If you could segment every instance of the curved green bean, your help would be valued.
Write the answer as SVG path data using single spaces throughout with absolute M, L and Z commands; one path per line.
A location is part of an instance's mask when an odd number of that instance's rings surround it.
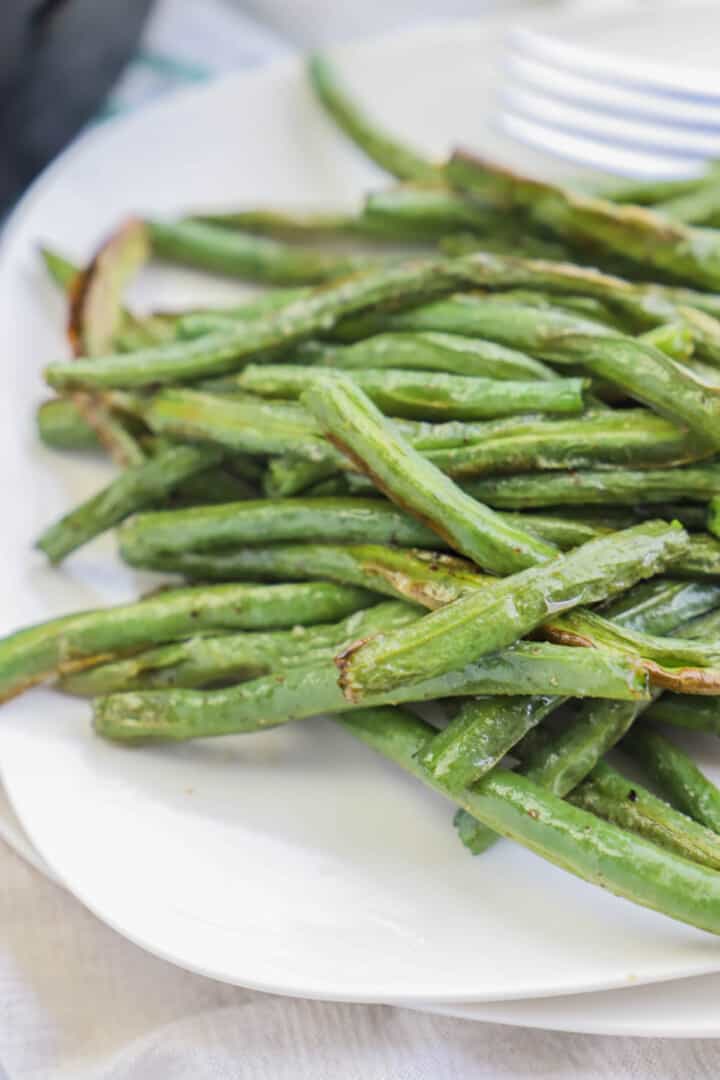
M 231 275 L 242 279 L 276 285 L 309 285 L 322 283 L 368 268 L 379 260 L 366 257 L 336 254 L 310 247 L 301 247 L 191 219 L 172 222 L 147 222 L 153 254 L 165 260 Z
M 319 383 L 338 379 L 353 380 L 385 414 L 412 419 L 441 419 L 476 420 L 514 415 L 536 411 L 563 414 L 576 414 L 583 410 L 587 381 L 580 378 L 560 378 L 551 381 L 499 380 L 435 372 L 387 369 L 383 370 L 349 370 L 269 364 L 248 366 L 238 378 L 238 385 L 243 389 L 269 398 L 295 399 Z
M 304 394 L 302 400 L 317 419 L 332 441 L 370 476 L 375 484 L 403 508 L 428 525 L 450 546 L 492 572 L 505 573 L 552 559 L 556 553 L 556 549 L 530 535 L 509 527 L 484 506 L 470 499 L 449 479 L 412 448 L 382 415 L 360 388 L 348 379 L 320 380 Z M 554 385 L 538 383 L 538 387 Z
M 219 449 L 211 447 L 171 446 L 152 458 L 128 468 L 98 493 L 76 507 L 45 531 L 36 542 L 36 546 L 46 554 L 52 563 L 57 563 L 95 537 L 111 528 L 139 509 L 161 501 L 186 480 L 220 462 L 222 454 Z
M 122 389 L 206 378 L 238 369 L 249 359 L 277 347 L 294 345 L 314 334 L 327 333 L 343 317 L 377 305 L 410 303 L 448 291 L 462 282 L 462 266 L 452 259 L 428 259 L 366 272 L 312 291 L 252 320 L 234 320 L 233 326 L 186 341 L 180 341 L 128 354 L 116 354 L 85 360 L 52 364 L 46 370 L 46 379 L 55 389 L 72 386 Z
M 386 368 L 435 371 L 459 375 L 497 379 L 546 380 L 558 378 L 552 369 L 538 360 L 519 351 L 497 343 L 459 335 L 433 332 L 399 332 L 375 335 L 347 346 L 335 345 L 311 345 L 299 348 L 298 355 L 301 360 L 326 367 L 353 370 L 382 369 Z
M 494 579 L 479 574 L 474 566 L 462 559 L 428 550 L 392 548 L 373 544 L 339 546 L 328 544 L 273 544 L 208 552 L 163 552 L 141 561 L 143 568 L 181 574 L 188 579 L 198 581 L 283 581 L 323 579 L 360 586 L 394 597 L 399 597 L 432 609 L 447 604 L 471 589 L 481 587 Z
M 87 422 L 75 402 L 68 398 L 55 398 L 44 402 L 37 408 L 36 419 L 38 435 L 45 445 L 54 449 L 71 450 L 96 450 L 101 448 L 101 443 L 94 429 Z
M 117 655 L 195 634 L 230 629 L 280 629 L 303 623 L 324 622 L 340 618 L 360 608 L 369 606 L 377 598 L 363 589 L 324 583 L 262 586 L 242 585 L 224 585 L 168 590 L 134 603 L 68 615 L 18 631 L 0 640 L 0 700 L 5 700 L 55 675 L 64 674 L 112 659 Z
M 607 250 L 705 288 L 720 288 L 720 242 L 709 231 L 674 223 L 650 210 L 629 205 L 621 206 L 596 197 L 585 196 L 551 184 L 531 179 L 493 165 L 461 150 L 452 156 L 444 173 L 452 185 L 504 207 L 518 206 L 524 209 L 536 223 L 546 226 L 563 238 L 574 240 L 588 239 Z
M 521 509 L 547 507 L 604 505 L 633 506 L 640 502 L 662 504 L 672 500 L 708 503 L 720 488 L 720 465 L 709 464 L 670 469 L 634 470 L 591 470 L 566 473 L 530 474 L 474 480 L 464 484 L 465 490 L 480 500 L 500 509 Z M 714 527 L 711 513 L 710 528 Z
M 195 688 L 254 679 L 269 672 L 330 659 L 336 650 L 369 633 L 407 625 L 421 616 L 417 608 L 397 601 L 384 601 L 369 608 L 356 611 L 338 623 L 297 626 L 290 630 L 259 632 L 226 633 L 218 637 L 195 636 L 186 640 L 146 650 L 135 655 L 71 674 L 60 680 L 59 688 L 65 692 L 90 697 L 135 689 L 158 689 L 174 687 Z
M 587 778 L 567 797 L 571 803 L 623 828 L 628 829 L 689 860 L 720 871 L 720 839 L 715 832 L 676 810 L 634 781 L 630 781 L 604 762 L 599 762 Z
M 329 59 L 317 53 L 309 57 L 307 64 L 307 73 L 314 92 L 327 113 L 343 132 L 373 161 L 383 169 L 402 180 L 441 182 L 441 177 L 437 166 L 414 150 L 379 128 L 375 124 L 349 96 L 341 84 L 339 77 Z
M 716 833 L 720 833 L 720 790 L 697 767 L 688 755 L 667 738 L 644 723 L 632 730 L 622 741 L 621 748 L 629 753 L 637 761 L 672 804 L 695 821 L 700 823 Z

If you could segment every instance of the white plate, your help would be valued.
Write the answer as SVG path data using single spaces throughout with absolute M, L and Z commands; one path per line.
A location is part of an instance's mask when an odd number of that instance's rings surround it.
M 11 800 L 37 849 L 72 892 L 109 924 L 154 953 L 215 978 L 283 993 L 351 1000 L 476 1000 L 566 994 L 720 970 L 720 942 L 579 883 L 511 844 L 502 844 L 480 861 L 469 858 L 453 837 L 448 806 L 321 719 L 256 736 L 139 751 L 121 750 L 92 737 L 85 705 L 39 691 L 4 708 L 0 730 L 2 772 Z M 94 131 L 68 152 L 33 189 L 8 226 L 0 275 L 6 394 L 0 402 L 0 458 L 5 464 L 1 621 L 4 630 L 56 613 L 134 596 L 139 582 L 115 562 L 108 538 L 78 554 L 63 571 L 49 571 L 29 545 L 43 524 L 101 483 L 102 467 L 65 460 L 36 446 L 30 411 L 43 393 L 39 368 L 62 349 L 59 303 L 43 280 L 34 249 L 40 239 L 84 258 L 110 224 L 129 211 L 169 213 L 201 204 L 347 201 L 381 179 L 334 133 L 311 100 L 296 62 L 264 71 L 232 78 Z M 499 24 L 476 23 L 419 32 L 344 51 L 346 78 L 391 125 L 437 153 L 459 140 L 509 157 L 511 148 L 487 131 L 492 59 L 499 51 Z M 235 287 L 190 274 L 150 274 L 142 294 L 166 305 L 237 294 Z M 617 27 L 601 20 L 579 30 L 597 40 Z M 676 41 L 688 41 L 688 19 L 678 20 Z
M 418 1010 L 465 1019 L 524 1027 L 586 1034 L 654 1038 L 693 1039 L 720 1038 L 720 975 L 708 975 L 624 989 L 517 1001 L 412 1005 Z

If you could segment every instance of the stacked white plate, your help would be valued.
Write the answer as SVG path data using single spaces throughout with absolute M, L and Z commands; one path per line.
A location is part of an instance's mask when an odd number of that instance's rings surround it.
M 186 968 L 234 983 L 294 995 L 354 1001 L 400 1002 L 455 1015 L 571 1030 L 681 1036 L 720 1035 L 720 1010 L 713 1006 L 720 977 L 720 941 L 591 888 L 508 842 L 473 860 L 453 836 L 450 806 L 321 719 L 257 735 L 140 750 L 122 750 L 92 736 L 87 705 L 39 690 L 4 707 L 0 727 L 1 775 L 17 815 L 37 851 L 68 888 L 100 918 L 143 947 Z M 0 400 L 0 457 L 5 464 L 1 632 L 71 610 L 132 598 L 144 584 L 121 566 L 108 538 L 80 552 L 62 570 L 49 570 L 30 545 L 44 524 L 98 486 L 107 474 L 102 464 L 53 455 L 39 447 L 33 431 L 33 407 L 44 395 L 41 366 L 64 353 L 61 302 L 44 278 L 35 249 L 43 240 L 82 261 L 112 224 L 131 212 L 168 216 L 192 208 L 252 205 L 354 206 L 364 191 L 387 183 L 333 129 L 311 98 L 298 61 L 219 81 L 93 131 L 69 150 L 32 189 L 6 227 L 0 267 L 0 324 L 4 349 L 4 394 Z M 558 172 L 558 164 L 520 150 L 493 130 L 493 97 L 505 22 L 485 20 L 424 29 L 337 52 L 347 82 L 387 126 L 439 156 L 460 142 L 522 167 Z M 720 29 L 715 7 L 654 18 L 615 15 L 563 24 L 565 34 L 629 51 L 649 39 L 671 59 Z M 154 270 L 143 277 L 137 302 L 149 306 L 197 305 L 237 296 L 238 285 L 190 273 Z M 714 742 L 697 738 L 692 745 L 704 768 L 719 779 Z

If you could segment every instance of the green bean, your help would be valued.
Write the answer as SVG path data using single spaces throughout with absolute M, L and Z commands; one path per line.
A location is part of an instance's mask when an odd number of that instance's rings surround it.
M 720 646 L 709 642 L 689 641 L 681 637 L 670 637 L 651 635 L 625 627 L 615 627 L 607 620 L 590 611 L 570 612 L 558 617 L 551 617 L 543 624 L 542 635 L 558 643 L 592 647 L 599 646 L 636 656 L 642 656 L 654 685 L 686 693 L 720 693 Z
M 496 343 L 450 334 L 428 332 L 424 333 L 397 333 L 379 334 L 349 346 L 308 346 L 299 350 L 300 359 L 333 368 L 360 370 L 388 368 L 437 371 L 459 375 L 501 379 L 553 379 L 557 377 L 551 368 L 519 351 Z
M 564 699 L 545 695 L 531 697 L 510 697 L 500 700 L 495 697 L 478 697 L 470 699 L 463 705 L 457 715 L 444 730 L 432 736 L 421 752 L 419 759 L 432 777 L 440 781 L 449 789 L 461 789 L 475 782 L 495 767 L 516 743 L 562 703 Z
M 670 500 L 710 502 L 714 493 L 720 490 L 720 467 L 714 463 L 673 469 L 631 470 L 591 470 L 569 473 L 527 474 L 470 481 L 464 485 L 466 490 L 475 497 L 498 509 L 522 509 L 543 507 L 605 505 L 631 506 L 640 502 L 661 504 Z
M 556 549 L 519 530 L 510 528 L 485 507 L 469 498 L 446 477 L 411 447 L 383 416 L 356 384 L 344 378 L 316 382 L 303 396 L 303 402 L 316 417 L 335 444 L 371 476 L 373 482 L 402 507 L 428 525 L 449 545 L 493 572 L 505 573 L 554 558 Z
M 620 181 L 614 180 L 609 184 L 603 184 L 598 192 L 602 197 L 614 202 L 653 206 L 666 200 L 690 193 L 701 187 L 707 179 L 704 174 L 688 178 L 667 180 L 634 180 Z
M 44 402 L 37 408 L 36 419 L 38 434 L 44 444 L 54 449 L 83 450 L 95 450 L 100 448 L 101 444 L 94 429 L 86 422 L 74 401 L 63 398 L 56 398 Z
M 553 307 L 561 309 L 570 305 L 566 313 L 587 317 L 587 306 L 577 309 L 579 301 L 586 306 L 588 298 L 601 303 L 601 317 L 590 320 L 597 326 L 605 325 L 609 313 L 628 323 L 629 330 L 650 330 L 664 324 L 686 323 L 692 331 L 698 350 L 708 361 L 720 361 L 720 327 L 715 317 L 720 315 L 720 295 L 674 286 L 630 282 L 620 277 L 591 268 L 555 260 L 524 258 L 476 250 L 455 260 L 462 274 L 465 286 L 504 291 L 519 297 L 518 289 L 533 290 L 551 298 Z M 445 315 L 444 325 L 406 326 L 405 329 L 440 329 L 449 332 L 472 333 L 471 312 L 464 312 L 464 322 L 449 322 L 460 315 L 450 307 Z M 538 306 L 525 300 L 524 306 Z
M 346 653 L 339 661 L 341 686 L 350 700 L 361 702 L 365 694 L 396 687 L 415 680 L 419 671 L 427 676 L 438 675 L 496 650 L 525 635 L 560 611 L 602 600 L 623 591 L 636 582 L 662 571 L 687 547 L 687 535 L 679 525 L 651 522 L 589 542 L 541 567 L 537 565 L 472 593 L 426 616 L 415 627 L 371 639 Z
M 88 267 L 72 283 L 68 333 L 76 353 L 91 356 L 101 355 L 113 347 L 114 341 L 126 318 L 122 303 L 124 289 L 147 259 L 149 252 L 147 229 L 139 219 L 130 219 L 116 229 L 98 249 Z
M 544 353 L 546 358 L 562 364 L 576 362 L 581 364 L 583 369 L 622 388 L 633 398 L 679 424 L 688 427 L 697 439 L 716 451 L 720 448 L 718 421 L 720 417 L 720 391 L 696 379 L 691 372 L 651 345 L 638 339 L 625 338 L 603 339 L 568 335 L 555 347 Z
M 195 473 L 180 483 L 170 495 L 167 503 L 178 506 L 234 502 L 241 499 L 255 499 L 258 494 L 257 489 L 248 481 L 231 470 L 226 462 L 220 466 Z
M 330 479 L 341 478 L 337 472 L 338 465 L 332 461 L 315 462 L 289 455 L 273 458 L 269 461 L 263 482 L 263 492 L 269 498 L 287 497 L 306 492 L 318 484 Z
M 432 774 L 455 786 L 467 786 L 489 771 L 535 726 L 564 703 L 564 698 L 541 695 L 535 698 L 477 699 L 468 703 L 443 731 L 430 740 L 421 757 L 422 763 Z M 651 582 L 636 586 L 606 608 L 606 614 L 618 621 L 618 627 L 635 626 L 646 633 L 676 627 L 679 620 L 720 602 L 720 590 L 670 583 Z M 593 728 L 588 732 L 581 721 L 555 739 L 554 768 L 561 762 L 566 773 L 568 757 L 572 760 L 571 768 L 577 768 L 577 744 L 592 763 L 599 756 L 597 732 L 604 724 L 607 735 L 617 742 L 616 731 L 625 731 L 622 709 L 593 702 Z M 472 831 L 469 822 L 460 821 L 477 854 L 493 840 L 481 826 Z M 629 722 L 636 715 L 639 705 L 624 709 Z M 544 777 L 541 773 L 535 778 L 544 787 Z M 550 751 L 546 744 L 542 749 L 546 759 Z M 601 742 L 601 750 L 610 748 Z
M 252 455 L 280 453 L 291 453 L 306 460 L 338 464 L 340 459 L 322 437 L 317 425 L 307 413 L 296 405 L 254 401 L 242 401 L 190 390 L 168 388 L 155 395 L 141 407 L 141 415 L 153 432 L 174 438 L 211 442 L 228 450 Z
M 474 444 L 482 440 L 486 447 L 492 447 L 496 438 L 504 440 L 505 436 L 522 433 L 527 425 L 537 421 L 537 417 L 530 416 L 523 418 L 508 418 L 487 422 L 474 422 L 452 421 L 437 423 L 394 420 L 395 427 L 415 448 L 432 460 L 433 452 Z M 354 467 L 347 459 L 312 462 L 290 454 L 270 460 L 265 480 L 265 491 L 270 497 L 287 496 L 303 491 L 333 475 L 337 468 L 350 469 Z M 582 534 L 585 540 L 597 534 L 597 530 L 573 526 L 560 521 L 546 526 L 560 533 L 565 547 L 573 546 L 583 541 L 573 537 Z
M 345 324 L 350 336 L 382 329 L 423 332 L 436 331 L 479 336 L 527 352 L 558 364 L 580 364 L 584 370 L 621 388 L 634 398 L 682 425 L 686 425 L 712 447 L 720 447 L 720 392 L 702 383 L 651 344 L 639 339 L 623 336 L 597 322 L 557 309 L 541 309 L 492 297 L 465 295 L 451 298 L 395 314 L 377 315 Z
M 615 528 L 625 528 L 639 520 L 638 515 L 630 512 L 625 515 L 612 515 L 613 507 L 608 508 L 603 518 L 595 522 L 590 515 L 575 520 L 549 514 L 500 512 L 502 517 L 556 545 L 563 551 L 610 532 Z M 693 533 L 686 553 L 674 562 L 672 568 L 672 576 L 686 580 L 712 580 L 720 578 L 720 543 L 716 538 L 704 533 Z M 664 506 L 647 508 L 657 516 L 660 511 L 667 520 L 677 519 L 688 528 L 695 523 L 687 511 L 695 507 Z
M 465 445 L 423 451 L 429 459 L 444 472 L 454 477 L 596 467 L 600 466 L 627 465 L 637 468 L 648 468 L 659 465 L 680 464 L 700 460 L 709 454 L 704 443 L 665 419 L 645 410 L 624 409 L 615 411 L 605 410 L 585 414 L 577 419 L 567 420 L 517 418 L 495 434 L 489 429 L 485 437 Z
M 466 282 L 493 289 L 504 289 L 522 287 L 538 288 L 557 297 L 557 305 L 568 302 L 562 298 L 569 293 L 593 298 L 624 320 L 630 320 L 630 328 L 653 331 L 664 324 L 684 324 L 691 333 L 696 348 L 703 358 L 716 365 L 720 362 L 720 296 L 681 287 L 629 282 L 619 277 L 590 268 L 554 261 L 513 258 L 479 251 L 463 259 Z
M 178 740 L 255 731 L 325 712 L 340 712 L 353 708 L 338 686 L 336 665 L 330 659 L 316 664 L 291 669 L 281 675 L 271 674 L 231 688 L 205 692 L 193 690 L 136 691 L 97 698 L 94 708 L 94 725 L 99 734 L 120 741 L 152 738 Z M 367 703 L 372 705 L 480 694 L 507 694 L 543 692 L 550 681 L 560 694 L 589 695 L 621 700 L 634 700 L 647 698 L 647 682 L 634 661 L 598 650 L 579 650 L 541 643 L 520 642 L 509 649 L 437 678 L 428 678 L 387 693 L 373 695 Z
M 715 833 L 720 833 L 720 791 L 697 767 L 687 754 L 669 740 L 646 724 L 634 728 L 622 741 L 621 748 L 631 754 L 657 785 L 673 806 Z
M 311 295 L 313 289 L 307 285 L 282 288 L 277 287 L 265 293 L 247 300 L 241 304 L 224 307 L 179 312 L 174 319 L 176 337 L 181 338 L 192 338 L 216 329 L 236 326 L 238 322 L 246 323 L 274 312 Z
M 480 587 L 495 579 L 478 574 L 476 568 L 462 559 L 428 550 L 390 548 L 371 544 L 338 546 L 330 544 L 303 544 L 278 544 L 208 552 L 164 552 L 139 560 L 144 568 L 176 573 L 197 581 L 330 580 L 345 584 L 358 585 L 383 594 L 406 599 L 432 609 L 448 603 L 474 588 Z
M 374 597 L 365 590 L 324 583 L 264 586 L 228 585 L 168 590 L 139 602 L 72 614 L 21 630 L 0 640 L 0 700 L 5 700 L 56 674 L 65 674 L 112 658 L 116 655 L 195 634 L 230 629 L 277 629 L 340 618 L 372 603 Z
M 657 698 L 649 708 L 647 718 L 651 720 L 659 720 L 679 727 L 708 732 L 714 734 L 720 733 L 720 711 L 717 697 L 693 697 L 689 699 L 685 694 L 664 693 L 661 697 Z M 716 608 L 704 613 L 697 611 L 693 612 L 693 617 L 682 626 L 684 636 L 693 639 L 716 641 L 720 634 L 720 610 Z
M 140 508 L 157 503 L 191 476 L 220 462 L 222 454 L 217 448 L 208 447 L 175 446 L 163 451 L 155 457 L 129 468 L 94 496 L 80 504 L 43 532 L 35 544 L 54 563 L 58 563 L 75 550 L 120 522 Z
M 446 169 L 446 176 L 451 185 L 504 207 L 518 206 L 528 213 L 533 221 L 570 240 L 589 240 L 602 248 L 705 288 L 720 288 L 720 243 L 710 231 L 670 222 L 660 214 L 630 205 L 620 206 L 599 198 L 582 195 L 557 186 L 526 178 L 459 151 L 453 155 Z
M 589 774 L 607 751 L 617 744 L 646 709 L 649 716 L 674 697 L 693 718 L 697 715 L 684 695 L 663 694 L 655 690 L 653 704 L 604 701 L 591 701 L 580 704 L 572 721 L 565 729 L 539 740 L 535 729 L 513 747 L 513 754 L 521 760 L 523 773 L 535 783 L 563 798 Z M 718 618 L 712 610 L 718 603 L 717 587 L 691 585 L 669 582 L 661 583 L 651 582 L 637 586 L 604 608 L 604 614 L 619 625 L 647 633 L 665 633 L 675 631 L 680 625 L 686 637 L 704 637 L 708 619 Z M 496 835 L 460 810 L 455 823 L 462 842 L 475 854 L 480 854 L 496 841 Z M 692 699 L 703 713 L 707 704 L 718 699 L 696 697 Z M 686 620 L 710 609 L 710 614 L 690 622 Z
M 194 215 L 193 220 L 228 229 L 238 229 L 251 234 L 284 240 L 297 241 L 355 238 L 385 240 L 395 239 L 396 230 L 392 228 L 392 224 L 373 220 L 363 212 L 358 213 L 324 210 L 297 211 L 293 209 L 266 209 L 262 208 L 201 213 Z
M 47 382 L 54 387 L 82 386 L 123 389 L 207 377 L 239 369 L 247 359 L 277 347 L 292 345 L 315 334 L 328 332 L 343 316 L 388 303 L 404 304 L 449 291 L 462 281 L 462 268 L 452 260 L 432 259 L 370 271 L 319 289 L 251 321 L 236 321 L 232 328 L 130 354 L 116 354 L 88 361 L 52 364 L 46 371 Z
M 519 219 L 514 215 L 512 219 L 507 216 L 501 218 L 493 231 L 480 234 L 476 232 L 450 232 L 440 239 L 438 244 L 439 250 L 445 254 L 456 256 L 474 254 L 480 250 L 486 253 L 563 261 L 569 259 L 582 262 L 583 250 L 574 250 L 569 244 L 559 241 L 557 237 L 552 237 L 544 230 L 535 230 L 532 223 Z
M 720 735 L 720 702 L 715 696 L 703 697 L 666 693 L 648 709 L 647 719 L 658 720 L 677 727 Z
M 145 459 L 145 453 L 140 442 L 131 431 L 129 426 L 110 409 L 94 394 L 74 390 L 70 395 L 85 423 L 95 431 L 97 439 L 115 463 L 123 467 L 141 465 Z
M 327 57 L 315 53 L 307 61 L 307 72 L 313 91 L 328 114 L 346 136 L 373 161 L 383 169 L 402 180 L 441 181 L 439 171 L 433 163 L 376 126 L 346 93 L 333 66 Z
M 370 267 L 375 260 L 365 257 L 335 254 L 308 247 L 300 247 L 203 222 L 185 219 L 173 222 L 149 222 L 148 227 L 154 254 L 165 260 L 219 272 L 251 281 L 277 285 L 298 285 L 322 283 Z
M 533 534 L 565 551 L 613 531 L 615 527 L 612 523 L 606 527 L 600 522 L 570 519 L 554 513 L 548 514 L 513 512 L 499 512 L 499 516 L 511 524 Z M 637 519 L 621 523 L 620 528 L 636 523 Z
M 40 246 L 39 252 L 47 272 L 52 281 L 64 292 L 69 292 L 74 281 L 80 272 L 80 268 L 58 252 L 46 246 Z
M 495 769 L 470 789 L 450 789 L 442 782 L 428 778 L 417 758 L 432 732 L 430 725 L 402 709 L 362 709 L 337 718 L 344 728 L 367 744 L 461 805 L 465 812 L 501 834 L 516 841 L 565 870 L 642 905 L 713 932 L 720 932 L 720 879 L 713 870 L 674 855 L 642 837 L 627 832 L 555 797 L 524 777 L 502 769 Z
M 720 537 L 720 495 L 716 495 L 709 500 L 707 526 L 709 531 L 716 537 Z M 720 491 L 720 484 L 717 489 Z
M 369 221 L 401 232 L 408 231 L 411 235 L 424 234 L 431 238 L 440 238 L 458 230 L 471 231 L 503 240 L 520 242 L 528 231 L 526 223 L 497 215 L 496 208 L 484 205 L 436 183 L 432 185 L 405 184 L 369 194 L 365 201 L 364 215 Z M 479 238 L 474 237 L 476 245 Z
M 647 701 L 632 709 L 616 708 L 613 703 L 594 702 L 590 708 L 581 703 L 574 723 L 551 738 L 547 745 L 537 748 L 531 745 L 526 750 L 522 742 L 515 750 L 523 761 L 524 771 L 536 782 L 562 796 L 567 794 L 626 732 L 636 717 L 648 707 Z M 701 639 L 706 635 L 709 623 L 718 619 L 718 594 L 715 586 L 699 586 L 668 582 L 653 582 L 637 586 L 604 608 L 604 615 L 619 626 L 645 633 L 669 633 L 680 628 L 686 638 Z M 656 693 L 649 708 L 654 711 L 664 701 L 676 695 Z M 697 698 L 693 700 L 701 707 L 709 699 Z
M 178 314 L 175 324 L 175 335 L 178 339 L 189 340 L 217 331 L 232 332 L 237 329 L 239 323 L 246 324 L 253 320 L 273 313 L 294 302 L 307 298 L 312 292 L 311 287 L 298 287 L 281 289 L 277 287 L 270 292 L 240 307 L 211 309 Z
M 605 699 L 582 702 L 577 706 L 571 723 L 563 730 L 547 738 L 537 739 L 538 731 L 530 727 L 527 735 L 512 746 L 512 752 L 522 763 L 521 772 L 533 783 L 561 798 L 566 797 L 589 774 L 606 752 L 619 742 L 647 706 L 648 702 L 624 702 Z M 497 834 L 461 810 L 455 818 L 455 826 L 464 845 L 474 854 L 481 854 L 498 840 Z M 558 706 L 563 700 L 557 698 Z
M 568 525 L 590 527 L 607 531 L 621 529 L 659 515 L 660 511 L 659 505 L 640 501 L 631 506 L 617 506 L 601 507 L 591 505 L 581 508 L 559 506 L 553 509 L 549 515 L 532 513 L 528 516 L 558 523 L 565 521 Z M 672 502 L 667 502 L 661 505 L 662 514 L 667 520 L 678 519 L 687 530 L 703 529 L 707 514 L 705 506 Z
M 370 311 L 346 317 L 332 331 L 333 339 L 355 342 L 380 333 L 441 333 L 499 343 L 534 356 L 542 355 L 543 350 L 557 345 L 562 336 L 576 334 L 616 336 L 605 324 L 559 307 L 539 308 L 533 304 L 508 300 L 503 295 L 472 292 L 456 292 L 451 295 L 397 311 L 391 309 Z M 464 275 L 463 283 L 467 287 L 478 272 L 469 260 L 473 256 L 454 261 Z
M 133 317 L 122 307 L 122 295 L 126 285 L 146 259 L 148 250 L 146 233 L 141 221 L 130 219 L 114 232 L 98 249 L 87 267 L 65 283 L 69 307 L 67 335 L 75 355 L 84 353 L 91 358 L 111 347 L 120 331 Z M 83 420 L 94 430 L 99 441 L 115 462 L 122 466 L 138 466 L 145 460 L 142 447 L 126 423 L 109 408 L 97 394 L 75 391 L 70 395 Z
M 717 224 L 718 215 L 720 215 L 720 178 L 716 170 L 709 178 L 694 189 L 663 200 L 655 205 L 654 209 L 673 221 L 688 225 Z
M 692 579 L 720 579 L 720 543 L 716 538 L 706 534 L 692 534 L 690 538 L 690 547 L 687 553 L 673 565 L 672 571 L 675 576 Z
M 124 353 L 142 350 L 174 341 L 177 333 L 177 326 L 181 314 L 159 312 L 143 316 L 138 316 L 126 311 L 121 325 L 112 343 L 113 351 Z
M 688 612 L 682 626 L 682 635 L 693 640 L 709 642 L 715 642 L 720 636 L 720 607 L 714 604 L 707 607 L 704 611 Z M 713 594 L 716 586 L 700 586 L 707 591 L 708 599 Z
M 619 597 L 604 605 L 601 610 L 603 616 L 625 628 L 647 634 L 666 635 L 674 632 L 682 624 L 682 636 L 688 636 L 694 620 L 720 606 L 720 586 L 716 585 L 678 581 L 662 578 L 638 584 Z M 676 563 L 671 569 L 674 574 Z
M 597 815 L 607 821 L 638 834 L 686 859 L 720 871 L 720 838 L 710 829 L 703 826 L 684 813 L 679 812 L 638 784 L 629 780 L 605 763 L 599 762 L 586 780 L 568 796 L 572 804 Z M 634 738 L 634 732 L 628 738 Z
M 60 680 L 59 688 L 65 692 L 90 697 L 133 689 L 192 688 L 250 680 L 270 672 L 333 658 L 334 653 L 357 638 L 376 631 L 406 625 L 420 617 L 420 612 L 414 607 L 395 601 L 385 601 L 367 609 L 356 611 L 338 623 L 297 626 L 290 630 L 228 634 L 217 637 L 197 637 L 147 650 L 133 656 L 71 674 Z
M 661 516 L 667 520 L 678 520 L 687 528 L 695 528 L 704 522 L 706 507 L 661 503 L 623 507 L 610 505 L 602 510 L 592 505 L 577 509 L 560 505 L 551 507 L 548 513 L 508 511 L 498 511 L 503 517 L 555 544 L 562 550 L 567 550 L 589 540 L 632 525 L 649 518 Z M 673 564 L 673 575 L 685 578 L 713 577 L 715 573 L 715 540 L 706 534 L 695 533 L 690 536 L 688 552 Z
M 315 498 L 244 501 L 224 506 L 190 508 L 185 510 L 148 512 L 138 515 L 124 524 L 119 532 L 120 550 L 123 558 L 131 564 L 145 565 L 155 557 L 190 551 L 214 551 L 240 545 L 263 545 L 271 543 L 295 541 L 348 544 L 369 543 L 394 545 L 402 547 L 429 547 L 438 541 L 433 531 L 384 500 L 352 497 L 322 497 Z
M 594 296 L 576 295 L 565 292 L 551 292 L 528 288 L 505 288 L 492 294 L 493 300 L 523 307 L 530 307 L 540 311 L 563 311 L 571 315 L 589 319 L 619 333 L 633 333 L 636 323 L 621 312 L 613 311 L 606 302 Z M 661 327 L 655 327 L 651 333 L 655 334 L 662 328 L 661 340 L 668 340 L 672 335 L 674 351 L 677 347 L 677 338 L 682 327 L 683 337 L 689 336 L 689 332 L 683 324 L 666 324 Z M 474 279 L 478 276 L 477 263 L 484 258 L 484 252 L 475 251 L 473 260 L 467 260 L 466 264 L 470 269 L 470 277 Z M 683 341 L 683 356 L 687 353 L 687 341 Z M 668 334 L 667 325 L 675 327 L 673 334 Z M 484 271 L 480 271 L 480 281 L 484 275 Z M 490 274 L 490 286 L 494 282 Z
M 644 343 L 652 346 L 671 358 L 686 364 L 693 356 L 695 343 L 692 329 L 686 322 L 674 322 L 662 324 L 644 333 L 640 338 Z
M 375 494 L 372 484 L 366 478 L 356 474 L 350 473 L 346 474 L 336 474 L 314 484 L 303 492 L 303 497 L 315 497 L 359 495 L 368 496 Z M 361 490 L 362 484 L 353 489 L 352 479 L 357 476 L 358 481 L 364 481 L 365 490 Z
M 648 412 L 624 410 L 616 412 L 587 413 L 578 421 L 562 421 L 533 417 L 507 418 L 493 422 L 398 425 L 410 444 L 447 475 L 461 477 L 489 473 L 494 474 L 616 464 L 630 458 L 635 465 L 650 466 L 702 454 L 694 440 L 666 421 Z M 332 460 L 313 462 L 290 455 L 269 462 L 265 493 L 274 496 L 291 496 L 334 474 L 337 468 L 353 468 L 352 463 Z M 600 525 L 589 525 L 536 515 L 526 521 L 527 515 L 509 515 L 515 524 L 565 549 L 611 530 Z M 709 547 L 705 552 L 697 550 L 689 573 L 711 572 L 713 553 Z
M 264 397 L 294 399 L 317 383 L 339 378 L 354 381 L 385 414 L 412 419 L 450 419 L 471 420 L 515 415 L 534 411 L 565 414 L 580 413 L 584 405 L 583 394 L 588 381 L 577 378 L 558 379 L 551 381 L 506 381 L 432 372 L 385 369 L 360 371 L 271 364 L 248 366 L 238 378 L 239 387 Z

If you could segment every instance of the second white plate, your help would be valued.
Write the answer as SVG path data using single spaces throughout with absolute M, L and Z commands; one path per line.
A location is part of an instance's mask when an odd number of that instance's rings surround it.
M 586 1034 L 632 1037 L 686 1039 L 720 1039 L 720 975 L 708 975 L 649 985 L 591 993 L 503 1002 L 428 1004 L 414 1007 L 428 1012 L 465 1019 L 539 1029 Z

